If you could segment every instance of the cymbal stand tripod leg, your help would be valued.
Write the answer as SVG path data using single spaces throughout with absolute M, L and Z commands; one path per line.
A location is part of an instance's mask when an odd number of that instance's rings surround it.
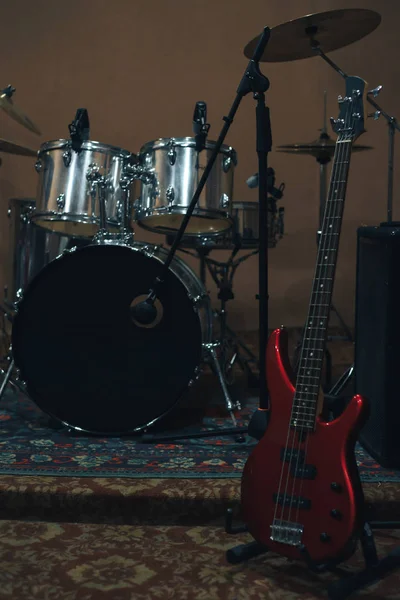
M 4 378 L 0 387 L 0 401 L 1 401 L 5 392 L 7 386 L 11 381 L 12 374 L 14 367 L 14 359 L 11 359 L 9 366 L 6 372 L 2 371 L 2 374 L 4 374 Z

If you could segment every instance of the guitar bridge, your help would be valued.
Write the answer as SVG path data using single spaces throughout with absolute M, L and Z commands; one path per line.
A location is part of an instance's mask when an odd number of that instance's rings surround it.
M 301 545 L 301 541 L 304 528 L 301 524 L 293 522 L 276 519 L 275 518 L 271 527 L 271 532 L 270 539 L 273 541 L 297 547 Z

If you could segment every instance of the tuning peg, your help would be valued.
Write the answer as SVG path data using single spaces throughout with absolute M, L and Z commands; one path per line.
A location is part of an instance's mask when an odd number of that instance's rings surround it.
M 368 90 L 368 95 L 371 95 L 376 98 L 379 94 L 383 88 L 383 87 L 384 86 L 380 85 L 375 88 L 369 91 Z
M 368 118 L 373 118 L 375 120 L 379 119 L 379 118 L 381 115 L 381 111 L 377 110 L 375 112 L 367 114 Z

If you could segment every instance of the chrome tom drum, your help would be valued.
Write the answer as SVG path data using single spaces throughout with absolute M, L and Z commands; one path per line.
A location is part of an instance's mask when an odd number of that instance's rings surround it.
M 88 432 L 104 434 L 123 434 L 142 429 L 159 419 L 173 407 L 194 378 L 203 356 L 203 345 L 211 341 L 212 312 L 209 299 L 202 284 L 191 269 L 178 257 L 174 257 L 164 283 L 160 286 L 157 302 L 158 317 L 153 326 L 141 326 L 133 320 L 131 307 L 146 297 L 168 254 L 168 250 L 152 245 L 138 244 L 131 246 L 105 244 L 88 246 L 68 252 L 48 265 L 31 281 L 19 305 L 12 329 L 13 355 L 31 398 L 45 412 L 70 427 Z
M 139 185 L 140 191 L 139 197 L 135 204 L 135 219 L 140 226 L 155 232 L 167 234 L 178 230 L 186 213 L 216 142 L 207 141 L 205 149 L 199 153 L 196 149 L 195 138 L 186 137 L 184 138 L 162 138 L 148 143 L 142 147 L 139 154 L 140 164 L 144 171 L 152 176 L 152 181 L 146 182 L 141 181 Z M 231 228 L 231 216 L 235 166 L 237 162 L 236 151 L 224 144 L 221 148 L 186 230 L 186 235 L 216 235 Z
M 36 209 L 31 219 L 39 226 L 66 235 L 86 238 L 94 236 L 99 231 L 101 205 L 100 194 L 104 195 L 106 224 L 110 231 L 115 232 L 120 228 L 124 217 L 126 191 L 121 184 L 124 180 L 124 170 L 126 165 L 132 165 L 138 162 L 137 157 L 128 151 L 94 141 L 84 141 L 79 152 L 73 150 L 69 140 L 58 140 L 44 143 L 39 150 L 35 167 L 39 175 L 36 202 Z M 88 180 L 88 177 L 95 169 L 103 179 L 104 187 L 102 193 L 99 186 Z

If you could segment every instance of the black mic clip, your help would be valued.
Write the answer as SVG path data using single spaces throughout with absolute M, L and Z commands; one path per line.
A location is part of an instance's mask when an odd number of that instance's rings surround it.
M 89 140 L 90 130 L 90 125 L 89 120 L 88 113 L 87 109 L 81 108 L 76 111 L 75 119 L 68 126 L 70 134 L 71 142 L 72 149 L 76 152 L 80 152 L 82 148 L 82 143 Z
M 204 150 L 206 143 L 206 139 L 210 128 L 210 124 L 206 123 L 207 117 L 207 107 L 206 103 L 202 101 L 198 101 L 195 106 L 193 117 L 193 131 L 195 135 L 195 141 L 196 151 L 200 152 L 200 151 Z

